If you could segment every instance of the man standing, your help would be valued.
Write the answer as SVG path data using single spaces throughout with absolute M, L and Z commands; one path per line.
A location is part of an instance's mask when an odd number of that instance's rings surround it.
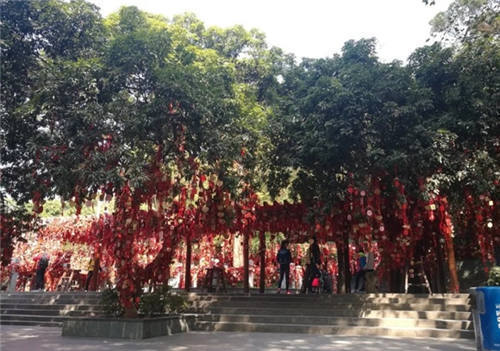
M 365 271 L 367 262 L 367 258 L 363 250 L 360 249 L 358 253 L 358 270 L 356 274 L 355 275 L 355 279 L 354 292 L 361 292 L 363 289 L 365 281 L 364 282 L 365 275 Z
M 306 289 L 309 293 L 313 293 L 312 284 L 313 280 L 320 277 L 320 272 L 319 268 L 321 264 L 321 255 L 316 236 L 312 236 L 309 240 L 310 245 L 307 252 L 306 259 L 306 269 L 304 277 L 304 283 L 301 290 L 302 294 L 306 292 Z
M 44 276 L 49 263 L 49 258 L 48 256 L 45 252 L 40 259 L 37 266 L 36 275 L 36 279 L 35 290 L 44 290 L 45 281 Z
M 374 293 L 376 289 L 376 276 L 374 268 L 375 268 L 375 257 L 373 252 L 369 251 L 366 256 L 367 258 L 367 262 L 365 266 L 365 291 L 368 293 Z
M 290 295 L 289 286 L 289 282 L 290 264 L 292 260 L 290 251 L 288 248 L 288 241 L 283 239 L 280 249 L 277 254 L 277 260 L 280 266 L 279 271 L 280 269 L 280 278 L 278 284 L 278 295 L 281 291 L 281 286 L 284 277 L 285 279 L 286 289 L 286 293 Z

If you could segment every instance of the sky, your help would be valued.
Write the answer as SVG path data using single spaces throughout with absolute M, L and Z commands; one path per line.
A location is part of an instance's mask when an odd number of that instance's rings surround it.
M 452 0 L 436 0 L 435 6 L 427 6 L 420 0 L 254 0 L 139 0 L 89 0 L 101 8 L 102 15 L 106 16 L 123 6 L 136 5 L 139 9 L 156 14 L 161 14 L 169 18 L 185 12 L 192 12 L 208 26 L 228 27 L 238 24 L 242 25 L 247 29 L 256 28 L 265 33 L 268 45 L 281 47 L 285 52 L 293 53 L 298 57 L 311 57 L 316 58 L 330 56 L 341 51 L 342 46 L 346 40 L 377 37 L 377 52 L 381 61 L 388 62 L 397 59 L 404 62 L 415 48 L 425 45 L 430 36 L 430 27 L 429 22 L 438 12 L 446 10 Z

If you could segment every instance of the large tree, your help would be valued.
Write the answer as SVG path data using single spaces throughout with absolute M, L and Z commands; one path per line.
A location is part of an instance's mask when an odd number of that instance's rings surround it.
M 2 102 L 3 159 L 5 164 L 2 188 L 22 204 L 32 198 L 59 195 L 66 199 L 76 196 L 82 199 L 108 183 L 118 187 L 126 180 L 138 187 L 144 180 L 144 170 L 159 143 L 163 143 L 165 163 L 175 158 L 180 150 L 174 150 L 180 129 L 186 129 L 184 151 L 226 177 L 231 176 L 233 161 L 256 162 L 252 154 L 242 157 L 242 149 L 253 149 L 261 136 L 254 126 L 254 121 L 265 122 L 266 109 L 259 102 L 259 88 L 254 88 L 247 78 L 239 78 L 235 71 L 247 61 L 237 58 L 240 53 L 259 49 L 259 55 L 265 55 L 265 44 L 256 32 L 247 32 L 241 27 L 224 30 L 212 28 L 198 32 L 194 25 L 190 27 L 186 25 L 189 21 L 196 23 L 197 19 L 177 17 L 172 21 L 162 17 L 145 13 L 133 7 L 124 8 L 102 21 L 96 8 L 82 1 L 66 3 L 56 1 L 34 2 L 3 1 L 2 6 L 3 43 L 2 95 L 10 98 Z
M 46 169 L 39 166 L 43 161 L 41 157 L 54 152 L 42 149 L 52 145 L 47 142 L 51 130 L 64 128 L 55 124 L 55 120 L 35 111 L 42 105 L 56 99 L 65 99 L 61 95 L 78 95 L 81 88 L 80 101 L 87 98 L 88 85 L 79 86 L 80 80 L 85 79 L 89 82 L 92 78 L 83 78 L 85 69 L 91 71 L 102 47 L 104 40 L 104 28 L 96 7 L 83 1 L 74 1 L 67 3 L 52 1 L 1 1 L 1 24 L 2 39 L 1 43 L 2 61 L 1 59 L 2 89 L 1 121 L 2 141 L 1 155 L 3 166 L 2 197 L 6 192 L 22 203 L 31 198 L 38 187 L 43 188 L 51 187 L 47 184 Z M 73 82 L 67 81 L 66 89 L 46 97 L 48 101 L 38 99 L 43 95 L 43 77 L 62 74 L 57 70 L 60 63 L 62 72 L 66 70 L 67 75 L 79 69 L 80 77 L 76 76 Z

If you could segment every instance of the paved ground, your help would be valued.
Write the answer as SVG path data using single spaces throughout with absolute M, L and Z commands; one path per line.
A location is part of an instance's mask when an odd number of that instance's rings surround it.
M 387 351 L 454 351 L 475 350 L 475 343 L 470 340 L 414 339 L 404 339 L 373 337 L 349 337 L 294 334 L 260 333 L 197 332 L 143 340 L 139 341 L 127 341 L 114 339 L 76 338 L 62 337 L 60 328 L 8 326 L 0 326 L 0 351 L 107 351 L 115 350 L 132 351 L 184 351 L 188 350 L 207 351 L 254 351 L 258 350 L 273 351 L 304 351 L 308 350 L 321 351 L 327 350 L 366 351 L 382 350 Z

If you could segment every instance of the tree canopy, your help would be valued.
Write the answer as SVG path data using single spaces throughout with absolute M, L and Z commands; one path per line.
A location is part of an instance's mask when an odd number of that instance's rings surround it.
M 449 198 L 451 215 L 458 220 L 467 210 L 499 198 L 499 155 L 500 48 L 498 34 L 499 5 L 493 0 L 458 0 L 432 21 L 433 30 L 449 39 L 416 49 L 405 64 L 398 61 L 383 63 L 377 58 L 375 38 L 347 41 L 339 54 L 323 58 L 296 58 L 278 48 L 268 46 L 264 34 L 256 29 L 208 27 L 191 13 L 167 18 L 127 6 L 103 19 L 97 7 L 82 0 L 51 0 L 29 1 L 1 0 L 1 95 L 0 118 L 3 214 L 19 220 L 29 201 L 35 214 L 42 212 L 44 200 L 58 197 L 79 207 L 87 201 L 115 196 L 118 200 L 113 221 L 116 232 L 101 220 L 111 243 L 115 233 L 132 249 L 132 240 L 121 238 L 123 228 L 134 232 L 141 225 L 159 233 L 171 229 L 173 246 L 180 228 L 226 228 L 223 224 L 239 216 L 229 206 L 242 210 L 240 230 L 252 220 L 253 192 L 259 192 L 263 200 L 286 199 L 334 217 L 332 208 L 341 207 L 369 189 L 395 201 L 387 210 L 398 212 L 397 230 L 402 247 L 407 244 L 410 211 L 422 207 L 423 201 L 440 203 L 440 221 L 450 241 L 452 232 L 446 208 Z M 498 215 L 498 208 L 468 221 L 485 231 L 499 231 L 491 224 Z M 115 246 L 109 246 L 123 262 L 131 255 Z M 470 233 L 473 227 L 466 225 L 456 231 Z M 12 239 L 2 232 L 2 247 Z M 10 234 L 20 236 L 21 223 Z M 374 226 L 383 228 L 383 220 L 378 218 Z M 121 263 L 120 270 L 127 271 L 130 267 Z M 188 212 L 198 205 L 201 212 Z M 188 217 L 196 222 L 181 224 Z M 310 222 L 321 225 L 316 217 Z M 147 202 L 150 210 L 141 208 Z
M 83 1 L 62 2 L 54 1 L 27 2 L 3 1 L 2 6 L 3 59 L 2 64 L 2 95 L 8 98 L 2 102 L 2 126 L 3 136 L 2 159 L 5 163 L 3 189 L 21 203 L 32 199 L 35 193 L 41 198 L 59 195 L 67 200 L 75 196 L 83 199 L 103 186 L 118 187 L 126 180 L 139 187 L 144 181 L 143 170 L 156 152 L 156 147 L 160 141 L 164 144 L 164 158 L 167 163 L 183 153 L 198 159 L 224 177 L 230 177 L 234 161 L 255 163 L 259 152 L 248 152 L 243 159 L 242 150 L 254 149 L 263 137 L 258 129 L 269 113 L 261 102 L 270 78 L 268 58 L 271 54 L 267 49 L 261 33 L 236 27 L 225 30 L 218 28 L 204 29 L 203 24 L 192 15 L 179 16 L 171 20 L 142 12 L 134 7 L 125 7 L 105 19 L 101 18 L 96 7 Z M 181 150 L 175 150 L 181 129 L 186 140 Z M 227 184 L 237 184 L 238 179 L 232 179 Z

